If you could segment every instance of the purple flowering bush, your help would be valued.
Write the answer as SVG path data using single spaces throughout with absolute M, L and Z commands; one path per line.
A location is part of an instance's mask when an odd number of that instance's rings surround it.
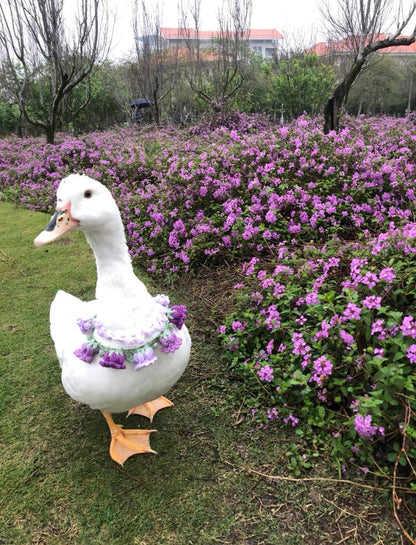
M 297 251 L 287 245 L 281 247 L 272 260 L 253 258 L 244 265 L 245 281 L 236 286 L 236 310 L 219 329 L 225 351 L 225 361 L 240 380 L 239 394 L 245 398 L 246 412 L 262 425 L 285 424 L 295 427 L 300 440 L 291 450 L 291 464 L 294 471 L 310 466 L 310 457 L 320 450 L 329 454 L 341 473 L 351 464 L 365 472 L 369 467 L 373 470 L 388 475 L 388 467 L 398 459 L 403 466 L 416 463 L 416 429 L 414 416 L 416 412 L 416 289 L 416 223 L 407 223 L 401 229 L 393 227 L 375 237 L 364 238 L 358 242 L 331 241 L 320 247 L 306 245 Z M 407 444 L 405 456 L 402 450 L 404 436 Z
M 335 236 L 353 241 L 362 231 L 377 232 L 388 222 L 400 222 L 411 216 L 414 199 L 416 125 L 413 118 L 399 119 L 350 120 L 349 125 L 338 134 L 323 135 L 320 120 L 303 117 L 287 126 L 267 126 L 262 119 L 254 117 L 249 124 L 247 115 L 233 116 L 231 127 L 221 126 L 214 129 L 204 126 L 181 131 L 170 128 L 137 132 L 134 128 L 90 134 L 76 140 L 61 135 L 57 146 L 45 145 L 41 139 L 5 139 L 0 141 L 0 198 L 7 198 L 36 210 L 50 211 L 54 204 L 55 191 L 60 178 L 72 172 L 84 172 L 108 185 L 119 202 L 132 255 L 142 268 L 164 277 L 194 270 L 201 265 L 263 255 L 278 248 L 281 243 L 294 240 L 300 244 L 322 243 Z
M 8 199 L 34 210 L 52 211 L 59 179 L 73 172 L 83 172 L 107 185 L 117 200 L 125 224 L 130 252 L 137 265 L 163 278 L 197 271 L 201 265 L 212 267 L 233 260 L 244 261 L 245 284 L 237 287 L 235 308 L 219 331 L 224 348 L 225 365 L 240 383 L 239 396 L 244 396 L 246 409 L 260 425 L 287 425 L 295 429 L 300 441 L 293 446 L 289 464 L 297 471 L 322 449 L 342 470 L 350 464 L 383 472 L 397 459 L 404 468 L 416 463 L 415 436 L 415 406 L 416 332 L 414 241 L 415 237 L 416 118 L 349 118 L 340 133 L 322 134 L 322 120 L 303 116 L 286 126 L 271 126 L 262 118 L 236 114 L 183 130 L 125 128 L 73 138 L 60 134 L 56 146 L 46 145 L 42 139 L 0 139 L 0 199 Z M 151 361 L 152 353 L 137 356 L 137 368 Z M 179 306 L 172 316 L 179 326 L 184 320 Z M 124 365 L 110 354 L 104 358 L 106 364 Z M 80 356 L 93 357 L 87 346 L 80 348 Z M 174 349 L 175 338 L 168 340 L 164 350 Z

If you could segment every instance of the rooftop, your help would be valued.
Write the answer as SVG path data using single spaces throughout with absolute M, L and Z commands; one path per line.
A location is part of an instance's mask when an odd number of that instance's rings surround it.
M 346 53 L 354 51 L 354 45 L 360 37 L 350 36 L 335 42 L 318 42 L 307 51 L 310 53 L 315 53 L 319 56 L 323 56 L 335 53 Z M 407 45 L 393 46 L 383 49 L 383 53 L 390 54 L 416 54 L 416 42 L 411 43 L 413 44 Z M 379 34 L 374 37 L 372 41 L 380 41 L 385 39 L 389 36 L 385 34 Z M 408 36 L 400 36 L 397 38 L 408 38 Z
M 189 28 L 161 28 L 161 34 L 164 38 L 169 39 L 185 38 L 192 39 L 214 39 L 223 36 L 223 32 L 216 30 L 201 30 L 197 33 L 195 29 Z M 255 39 L 260 40 L 278 40 L 284 37 L 275 29 L 248 29 L 245 33 L 245 38 L 253 40 Z M 234 32 L 230 32 L 231 36 Z

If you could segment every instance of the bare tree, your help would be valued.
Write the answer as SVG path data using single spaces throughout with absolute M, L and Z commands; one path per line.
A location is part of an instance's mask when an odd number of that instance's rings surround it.
M 135 40 L 137 57 L 137 73 L 139 88 L 141 95 L 151 101 L 153 105 L 152 109 L 155 122 L 160 124 L 161 116 L 161 107 L 164 99 L 171 93 L 174 88 L 177 77 L 177 50 L 167 48 L 162 35 L 160 6 L 157 1 L 152 11 L 150 10 L 145 0 L 141 0 L 140 7 L 138 1 L 135 0 L 134 7 L 133 28 Z
M 335 89 L 333 94 L 327 103 L 325 109 L 324 131 L 338 130 L 340 122 L 340 113 L 347 100 L 349 91 L 365 65 L 369 56 L 375 52 L 392 46 L 409 45 L 416 40 L 416 23 L 410 35 L 405 37 L 400 36 L 404 29 L 411 21 L 416 11 L 416 2 L 413 2 L 407 12 L 404 11 L 402 1 L 388 0 L 337 0 L 337 12 L 335 13 L 330 7 L 328 0 L 322 0 L 321 13 L 331 33 L 334 40 L 342 38 L 347 46 L 353 53 L 352 62 L 345 76 Z M 382 33 L 389 17 L 394 8 L 396 8 L 395 29 L 388 35 Z
M 54 143 L 55 135 L 64 98 L 82 81 L 89 78 L 100 62 L 106 58 L 110 44 L 106 0 L 78 0 L 71 24 L 66 26 L 64 16 L 64 0 L 0 0 L 0 42 L 4 49 L 6 57 L 6 65 L 12 75 L 14 91 L 21 111 L 28 123 L 43 130 L 49 143 Z M 84 100 L 78 107 L 78 111 L 87 104 L 89 98 L 88 93 Z M 36 109 L 31 101 L 36 96 Z
M 186 11 L 182 10 L 182 31 L 187 44 L 189 60 L 188 80 L 193 91 L 203 100 L 216 110 L 224 107 L 237 92 L 243 83 L 245 72 L 248 66 L 245 46 L 249 31 L 252 9 L 252 0 L 227 0 L 223 5 L 218 14 L 219 31 L 213 34 L 210 48 L 201 46 L 200 29 L 200 14 L 201 0 L 192 0 L 189 10 L 193 28 L 189 28 L 187 15 Z

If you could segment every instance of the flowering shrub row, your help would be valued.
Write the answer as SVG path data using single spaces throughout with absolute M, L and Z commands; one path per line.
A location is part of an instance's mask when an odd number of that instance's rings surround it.
M 61 177 L 73 171 L 83 172 L 104 182 L 112 189 L 120 204 L 133 256 L 139 258 L 141 266 L 155 272 L 176 274 L 204 262 L 239 256 L 258 255 L 275 248 L 283 241 L 322 242 L 334 236 L 353 239 L 363 230 L 378 231 L 389 221 L 400 222 L 411 216 L 414 194 L 416 129 L 412 120 L 374 120 L 371 124 L 358 120 L 338 134 L 322 135 L 319 121 L 302 118 L 290 126 L 265 128 L 263 121 L 251 125 L 243 118 L 244 132 L 223 127 L 207 132 L 200 128 L 181 132 L 169 129 L 138 134 L 128 129 L 89 135 L 83 139 L 65 139 L 55 147 L 40 144 L 38 139 L 0 141 L 0 193 L 33 209 L 46 210 L 53 208 L 55 187 Z
M 229 364 L 241 378 L 240 394 L 244 395 L 247 408 L 256 420 L 264 424 L 276 421 L 296 427 L 301 442 L 294 446 L 293 466 L 308 465 L 317 448 L 329 453 L 341 472 L 352 463 L 365 473 L 370 468 L 387 473 L 388 467 L 401 453 L 403 432 L 412 439 L 407 455 L 416 461 L 415 428 L 406 423 L 406 411 L 415 410 L 416 368 L 416 321 L 413 316 L 416 309 L 416 224 L 407 224 L 401 229 L 391 227 L 384 236 L 370 239 L 365 244 L 332 242 L 320 248 L 305 246 L 302 252 L 294 253 L 283 245 L 275 259 L 265 263 L 254 257 L 244 265 L 246 281 L 236 286 L 238 295 L 235 311 L 220 329 Z M 400 463 L 408 464 L 404 456 Z
M 202 263 L 212 264 L 237 258 L 246 260 L 244 285 L 237 286 L 235 311 L 220 329 L 227 365 L 240 380 L 248 414 L 264 425 L 283 423 L 295 427 L 300 439 L 293 449 L 292 466 L 308 465 L 310 440 L 329 449 L 341 470 L 349 463 L 384 471 L 397 457 L 403 465 L 416 462 L 414 425 L 416 348 L 414 241 L 415 235 L 416 119 L 351 119 L 341 133 L 322 134 L 321 121 L 302 117 L 288 126 L 270 126 L 261 118 L 234 116 L 231 125 L 214 128 L 207 125 L 179 131 L 169 128 L 138 133 L 133 129 L 120 129 L 73 139 L 63 136 L 57 146 L 44 145 L 38 139 L 7 139 L 0 141 L 0 198 L 7 198 L 36 210 L 52 210 L 58 180 L 72 172 L 83 172 L 109 185 L 120 206 L 132 255 L 140 266 L 155 274 L 172 275 L 195 269 Z

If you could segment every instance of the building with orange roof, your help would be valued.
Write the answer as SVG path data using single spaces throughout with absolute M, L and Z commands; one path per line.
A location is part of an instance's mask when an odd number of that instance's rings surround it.
M 184 48 L 189 41 L 194 41 L 199 40 L 199 46 L 202 48 L 212 47 L 216 40 L 226 37 L 233 39 L 235 35 L 232 31 L 201 30 L 197 32 L 194 28 L 170 28 L 162 27 L 160 30 L 160 37 L 166 48 Z M 271 58 L 278 50 L 279 44 L 283 37 L 276 29 L 247 29 L 243 36 L 243 40 L 246 41 L 250 50 L 254 51 L 264 58 Z M 147 36 L 140 39 L 144 41 Z
M 349 36 L 338 41 L 328 42 L 319 42 L 310 48 L 308 49 L 308 53 L 314 53 L 321 57 L 351 55 L 356 50 L 355 46 L 361 38 L 358 36 Z M 381 49 L 380 51 L 383 55 L 402 56 L 410 56 L 416 54 L 416 42 L 409 45 L 393 46 Z M 385 34 L 380 34 L 372 37 L 372 41 L 381 41 L 389 37 Z M 406 38 L 409 36 L 400 36 L 397 38 Z

